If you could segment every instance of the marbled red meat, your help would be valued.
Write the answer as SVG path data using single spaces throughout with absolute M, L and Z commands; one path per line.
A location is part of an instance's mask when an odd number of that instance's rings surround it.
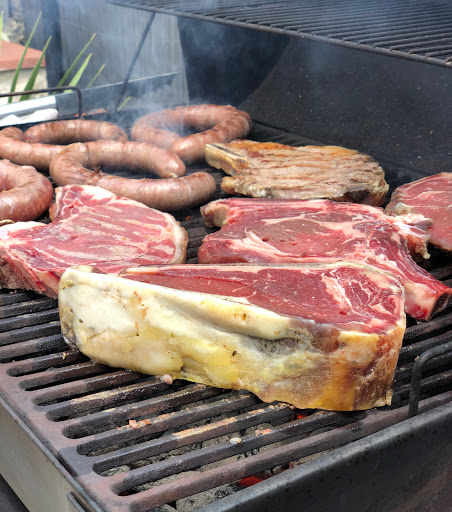
M 51 208 L 52 223 L 21 222 L 0 227 L 0 284 L 7 288 L 25 288 L 53 297 L 57 296 L 59 278 L 66 268 L 72 265 L 95 265 L 98 270 L 115 275 L 125 268 L 136 265 L 167 263 L 180 263 L 185 261 L 187 233 L 171 215 L 149 208 L 142 204 L 129 199 L 119 197 L 99 187 L 74 185 L 56 189 L 56 199 Z
M 426 229 L 430 237 L 429 242 L 433 245 L 447 252 L 452 252 L 452 172 L 444 172 L 415 181 L 404 185 L 396 189 L 392 195 L 390 203 L 386 206 L 386 213 L 393 215 L 403 215 L 409 213 L 415 213 L 420 214 L 432 220 L 432 224 Z
M 179 378 L 224 388 L 251 390 L 264 401 L 282 400 L 301 408 L 320 408 L 338 410 L 366 409 L 391 403 L 393 377 L 405 329 L 404 294 L 399 278 L 371 267 L 337 260 L 327 264 L 260 265 L 185 265 L 145 266 L 124 270 L 119 277 L 97 273 L 91 269 L 71 267 L 62 275 L 59 291 L 60 318 L 64 339 L 96 362 L 161 376 L 168 382 Z
M 423 228 L 408 223 L 425 225 L 425 219 L 419 215 L 411 215 L 404 217 L 388 217 L 381 209 L 365 205 L 333 202 L 325 200 L 299 201 L 231 198 L 212 202 L 200 209 L 208 226 L 223 226 L 221 230 L 206 237 L 198 252 L 198 263 L 274 263 L 325 262 L 341 259 L 367 264 L 398 276 L 405 287 L 407 313 L 417 319 L 424 320 L 446 307 L 452 294 L 452 290 L 437 280 L 414 262 L 409 251 L 428 257 L 425 245 L 428 238 Z
M 375 272 L 371 268 L 346 262 L 339 262 L 332 265 L 278 265 L 261 266 L 237 265 L 197 265 L 145 266 L 127 269 L 120 273 L 120 277 L 181 290 L 245 299 L 247 303 L 273 311 L 281 315 L 287 315 L 311 319 L 318 324 L 332 324 L 344 330 L 358 330 L 362 332 L 382 334 L 387 332 L 389 323 L 400 314 L 400 294 L 395 292 L 394 288 L 388 285 L 387 277 Z M 402 286 L 395 278 L 393 286 Z

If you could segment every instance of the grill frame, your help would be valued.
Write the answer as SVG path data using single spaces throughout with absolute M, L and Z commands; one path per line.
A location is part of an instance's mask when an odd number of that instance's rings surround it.
M 32 512 L 52 510 L 103 512 L 125 511 L 138 512 L 223 482 L 225 473 L 231 481 L 291 459 L 293 447 L 302 456 L 313 454 L 313 444 L 332 451 L 272 478 L 203 507 L 204 511 L 272 509 L 301 505 L 318 510 L 399 510 L 403 499 L 412 499 L 411 483 L 421 488 L 412 500 L 424 510 L 444 510 L 449 503 L 443 477 L 452 470 L 450 453 L 451 391 L 434 394 L 450 385 L 450 370 L 436 375 L 436 368 L 450 368 L 451 353 L 438 356 L 423 366 L 420 413 L 408 420 L 408 397 L 414 358 L 420 355 L 420 361 L 451 337 L 451 310 L 422 326 L 410 321 L 398 365 L 394 407 L 362 413 L 325 413 L 326 419 L 336 425 L 328 432 L 316 432 L 303 439 L 294 438 L 286 445 L 207 472 L 201 478 L 189 474 L 176 484 L 171 483 L 130 496 L 119 496 L 120 492 L 171 469 L 171 459 L 110 477 L 102 477 L 92 469 L 102 471 L 122 461 L 114 457 L 124 454 L 132 460 L 161 449 L 175 448 L 209 435 L 230 434 L 235 427 L 224 422 L 180 436 L 168 430 L 205 417 L 212 402 L 182 411 L 176 409 L 185 401 L 217 393 L 202 386 L 189 384 L 168 391 L 160 381 L 121 370 L 104 370 L 66 348 L 60 336 L 55 304 L 28 292 L 0 293 L 0 357 L 8 352 L 18 363 L 5 363 L 17 374 L 4 376 L 0 397 L 0 434 L 9 440 L 0 446 L 0 471 Z M 452 63 L 362 45 L 325 37 L 240 21 L 187 13 L 188 8 L 201 2 L 183 2 L 185 10 L 169 12 L 168 6 L 182 3 L 171 0 L 159 12 L 179 15 L 183 47 L 190 40 L 191 28 L 211 26 L 213 36 L 221 25 L 232 38 L 241 31 L 248 33 L 245 40 L 254 43 L 256 33 L 275 44 L 264 72 L 255 76 L 245 94 L 229 99 L 231 81 L 226 83 L 225 96 L 212 101 L 239 104 L 257 121 L 250 138 L 292 144 L 333 142 L 369 152 L 384 166 L 392 189 L 401 184 L 430 174 L 434 159 L 421 166 L 417 159 L 405 158 L 406 146 L 396 153 L 398 120 L 404 108 L 393 111 L 397 129 L 377 147 L 366 146 L 366 140 L 353 133 L 347 138 L 347 122 L 358 116 L 359 108 L 353 109 L 343 125 L 306 95 L 306 103 L 326 127 L 324 131 L 305 122 L 307 110 L 296 108 L 294 103 L 311 84 L 319 85 L 317 61 L 305 74 L 311 76 L 296 89 L 310 51 L 327 55 L 324 66 L 343 58 L 345 86 L 353 88 L 355 79 L 347 80 L 349 71 L 358 69 L 396 72 L 383 91 L 391 102 L 394 98 L 387 93 L 407 71 L 414 76 L 421 69 L 424 81 L 414 81 L 413 90 L 429 82 L 425 90 L 434 100 L 420 107 L 408 123 L 433 106 L 431 131 L 449 146 L 447 131 L 436 118 L 442 89 L 435 86 L 446 82 Z M 328 428 L 324 417 L 312 416 L 281 426 L 278 422 L 290 413 L 284 405 L 263 405 L 274 425 L 267 435 L 245 434 L 241 444 L 202 448 L 207 460 L 249 448 L 308 427 L 309 422 Z M 258 400 L 244 393 L 228 392 L 215 408 L 227 409 L 238 425 L 253 425 L 253 411 L 233 407 Z M 207 231 L 197 213 L 186 211 L 176 214 L 190 232 L 187 263 L 196 263 L 196 249 Z M 162 417 L 150 424 L 140 421 L 138 430 L 127 426 L 127 420 L 144 414 L 162 411 Z M 438 254 L 428 268 L 439 278 L 451 280 L 451 265 L 436 265 Z M 123 442 L 121 449 L 87 458 L 83 453 L 93 448 L 110 448 L 112 439 Z M 180 456 L 180 468 L 189 470 L 202 460 L 197 452 Z M 139 2 L 154 13 L 160 1 L 109 1 L 135 8 Z M 142 433 L 153 435 L 160 430 L 163 436 L 130 446 Z M 106 420 L 123 426 L 113 433 L 101 429 Z M 211 90 L 231 74 L 229 66 L 233 55 Z M 452 156 L 441 148 L 437 159 L 445 166 Z M 408 484 L 397 488 L 400 483 L 400 465 L 408 473 Z M 394 100 L 405 100 L 408 78 Z M 281 81 L 274 81 L 273 65 L 284 71 Z M 322 90 L 329 91 L 338 81 L 335 75 Z M 369 100 L 364 117 L 380 103 Z M 215 3 L 239 5 L 241 14 L 243 2 L 226 0 Z M 190 83 L 200 70 L 187 68 Z M 386 488 L 393 488 L 390 505 L 386 504 Z M 423 451 L 426 463 L 418 464 L 419 446 Z M 269 4 L 268 0 L 250 0 L 248 4 Z M 380 150 L 388 141 L 394 145 L 386 152 Z M 407 138 L 410 145 L 417 140 L 411 131 Z M 199 61 L 201 57 L 195 51 L 190 58 Z M 366 95 L 373 84 L 364 82 Z M 362 477 L 357 493 L 356 476 Z M 121 120 L 125 129 L 131 119 Z M 96 411 L 99 406 L 113 411 Z M 288 6 L 290 2 L 269 2 Z M 222 173 L 214 172 L 218 182 Z M 0 361 L 0 376 L 5 367 Z M 298 134 L 309 134 L 314 140 Z

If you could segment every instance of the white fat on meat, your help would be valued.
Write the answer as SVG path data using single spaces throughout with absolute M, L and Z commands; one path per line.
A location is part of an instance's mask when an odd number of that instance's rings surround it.
M 316 407 L 339 410 L 365 409 L 390 403 L 392 379 L 405 327 L 405 316 L 403 312 L 403 292 L 397 279 L 359 265 L 347 264 L 351 271 L 364 272 L 370 288 L 379 287 L 392 297 L 395 310 L 381 324 L 362 323 L 366 317 L 349 302 L 346 291 L 327 280 L 326 285 L 335 301 L 339 300 L 353 311 L 351 316 L 363 319 L 344 324 L 355 327 L 349 328 L 317 322 L 313 319 L 284 314 L 248 302 L 253 299 L 252 289 L 245 298 L 172 288 L 105 274 L 98 274 L 86 268 L 68 268 L 62 276 L 59 288 L 59 309 L 64 339 L 93 360 L 103 364 L 161 376 L 165 383 L 180 378 L 226 388 L 251 390 L 265 401 L 282 400 L 300 407 Z M 229 269 L 238 275 L 248 273 L 250 265 L 217 267 L 221 282 Z M 172 265 L 158 268 L 168 272 L 187 271 L 191 273 L 198 267 L 213 267 L 198 265 Z M 285 308 L 284 294 L 287 284 L 278 282 L 281 298 L 280 306 Z M 297 272 L 293 265 L 282 265 L 285 271 Z M 248 277 L 253 281 L 257 271 L 253 269 Z M 367 302 L 370 296 L 367 291 L 362 296 Z M 316 291 L 312 291 L 313 302 L 317 300 Z M 146 271 L 137 267 L 136 275 Z M 348 322 L 347 318 L 341 317 L 340 322 Z M 312 265 L 315 270 L 322 265 Z M 309 272 L 301 265 L 302 272 Z

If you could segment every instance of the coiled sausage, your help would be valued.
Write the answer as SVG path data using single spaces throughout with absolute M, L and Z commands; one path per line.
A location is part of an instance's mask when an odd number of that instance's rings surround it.
M 24 133 L 17 127 L 8 127 L 0 131 L 0 157 L 20 165 L 30 165 L 38 169 L 48 169 L 52 158 L 66 147 L 60 144 L 80 140 L 93 140 L 113 138 L 117 140 L 127 140 L 127 135 L 117 126 L 112 123 L 76 119 L 78 120 L 60 121 L 39 124 L 29 129 Z
M 53 194 L 53 188 L 51 183 L 47 178 L 30 166 L 19 166 L 14 164 L 7 160 L 2 160 L 0 163 L 0 220 L 27 221 L 36 219 L 48 209 L 52 200 Z
M 174 211 L 186 207 L 195 207 L 208 201 L 216 190 L 216 183 L 213 177 L 208 173 L 200 172 L 177 178 L 169 177 L 165 179 L 131 179 L 105 174 L 98 170 L 93 171 L 89 169 L 104 165 L 115 167 L 141 167 L 140 162 L 133 161 L 129 158 L 141 153 L 148 154 L 147 160 L 149 164 L 148 170 L 155 173 L 155 168 L 151 168 L 153 162 L 161 162 L 160 165 L 168 163 L 168 155 L 179 159 L 174 155 L 163 149 L 147 144 L 136 142 L 123 143 L 107 141 L 72 144 L 52 160 L 50 168 L 50 173 L 55 182 L 60 186 L 71 184 L 95 185 L 110 191 L 119 196 L 127 197 L 143 203 L 150 207 L 163 211 Z M 178 175 L 169 171 L 165 173 L 160 172 L 161 177 Z M 154 152 L 154 157 L 148 152 Z
M 81 119 L 75 119 L 73 120 L 55 121 L 36 124 L 25 131 L 24 138 L 27 142 L 35 143 L 56 144 L 60 145 L 78 142 L 83 142 L 101 140 L 127 141 L 129 136 L 118 126 L 113 123 Z
M 204 159 L 204 151 L 206 144 L 217 142 L 229 142 L 236 139 L 245 137 L 250 131 L 252 124 L 251 118 L 246 112 L 238 110 L 232 106 L 206 105 L 194 105 L 173 108 L 149 114 L 139 119 L 132 128 L 132 139 L 139 141 L 153 143 L 162 147 L 167 148 L 174 152 L 186 163 L 191 163 Z M 200 131 L 201 132 L 183 137 L 174 132 L 179 127 Z

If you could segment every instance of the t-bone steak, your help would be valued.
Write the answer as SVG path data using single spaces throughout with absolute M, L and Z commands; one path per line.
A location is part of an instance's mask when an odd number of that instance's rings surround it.
M 223 178 L 221 188 L 229 194 L 239 194 L 259 198 L 303 199 L 324 198 L 334 200 L 379 205 L 383 203 L 389 187 L 385 180 L 384 170 L 369 156 L 346 148 L 334 146 L 312 146 L 294 147 L 271 142 L 260 143 L 248 140 L 238 140 L 230 143 L 220 144 L 208 144 L 205 150 L 206 160 L 212 166 L 223 170 L 231 176 Z
M 448 252 L 452 253 L 452 172 L 444 172 L 409 183 L 399 187 L 393 193 L 390 202 L 385 209 L 387 213 L 393 215 L 401 215 L 409 213 L 419 213 L 432 220 L 432 224 L 427 230 L 430 236 L 429 242 L 436 247 Z
M 185 262 L 187 233 L 171 215 L 155 210 L 135 201 L 117 196 L 99 187 L 91 186 L 70 185 L 56 189 L 56 199 L 50 210 L 52 222 L 48 224 L 33 222 L 21 222 L 0 227 L 0 285 L 6 288 L 26 288 L 51 297 L 57 297 L 59 277 L 70 265 L 94 265 L 102 272 L 117 274 L 125 268 L 138 265 Z
M 370 267 L 346 262 L 335 262 L 328 264 L 308 264 L 263 266 L 245 265 L 175 265 L 127 269 L 118 277 L 71 267 L 62 275 L 59 291 L 59 303 L 62 332 L 67 342 L 100 363 L 146 373 L 164 376 L 165 382 L 180 378 L 225 388 L 250 390 L 267 402 L 281 400 L 302 408 L 318 408 L 338 410 L 365 409 L 390 403 L 392 382 L 405 327 L 403 289 L 398 278 Z
M 318 200 L 302 201 L 232 198 L 211 202 L 200 209 L 208 226 L 223 226 L 218 232 L 206 236 L 198 252 L 198 263 L 269 263 L 324 262 L 340 259 L 367 264 L 398 276 L 405 288 L 406 312 L 418 320 L 426 320 L 447 306 L 451 296 L 452 290 L 416 264 L 411 257 L 410 252 L 428 257 L 425 246 L 428 236 L 423 229 L 409 223 L 424 225 L 426 220 L 420 215 L 409 215 L 402 217 L 393 217 L 385 215 L 382 209 L 365 205 Z

